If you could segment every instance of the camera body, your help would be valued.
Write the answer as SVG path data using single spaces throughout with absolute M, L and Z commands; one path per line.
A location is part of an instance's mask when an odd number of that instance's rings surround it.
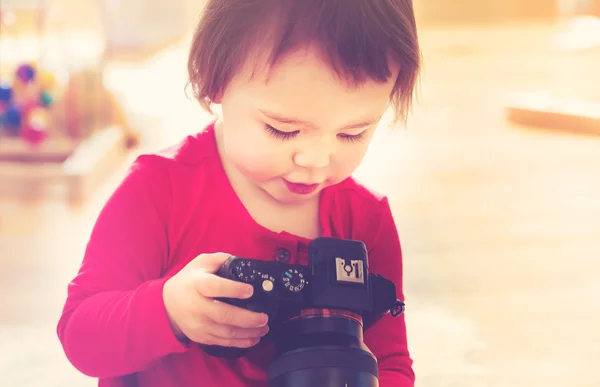
M 404 311 L 404 303 L 396 298 L 396 287 L 394 283 L 380 275 L 368 273 L 368 259 L 365 244 L 359 241 L 324 237 L 312 240 L 308 248 L 308 266 L 236 257 L 230 257 L 216 274 L 220 276 L 232 280 L 251 284 L 255 290 L 251 298 L 242 300 L 227 298 L 218 300 L 243 308 L 258 312 L 266 313 L 269 317 L 270 334 L 262 339 L 268 339 L 271 334 L 277 334 L 277 329 L 286 322 L 299 316 L 306 316 L 306 311 L 324 311 L 332 315 L 353 316 L 365 331 L 387 313 L 397 316 Z M 201 345 L 202 349 L 213 357 L 236 358 L 243 356 L 249 349 L 241 348 Z

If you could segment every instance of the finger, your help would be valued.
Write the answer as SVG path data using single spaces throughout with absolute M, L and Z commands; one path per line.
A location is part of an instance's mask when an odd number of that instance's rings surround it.
M 208 333 L 204 340 L 203 344 L 210 345 L 216 345 L 226 347 L 249 348 L 255 346 L 260 342 L 260 338 L 238 339 L 231 339 L 223 338 L 212 335 Z
M 215 300 L 213 300 L 211 305 L 207 307 L 206 313 L 209 318 L 216 323 L 244 328 L 259 328 L 265 326 L 268 322 L 268 316 L 263 313 L 259 313 L 231 305 Z
M 207 333 L 219 338 L 224 339 L 259 339 L 268 333 L 269 330 L 268 325 L 260 328 L 244 328 L 228 325 L 213 323 L 206 327 Z
M 197 257 L 191 262 L 194 267 L 200 268 L 207 272 L 212 273 L 216 273 L 219 269 L 231 256 L 230 254 L 222 253 L 211 253 L 209 254 L 202 254 Z
M 248 299 L 253 293 L 253 287 L 248 284 L 234 281 L 217 276 L 213 274 L 204 273 L 204 274 L 198 276 L 195 286 L 198 292 L 205 297 L 210 298 L 227 298 Z

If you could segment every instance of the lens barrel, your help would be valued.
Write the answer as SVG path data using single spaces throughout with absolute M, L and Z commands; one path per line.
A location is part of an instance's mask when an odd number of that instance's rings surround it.
M 332 313 L 326 309 L 291 319 L 282 324 L 274 334 L 275 344 L 277 352 L 268 369 L 269 387 L 378 387 L 378 371 L 376 358 L 363 342 L 363 329 L 360 318 L 352 313 Z

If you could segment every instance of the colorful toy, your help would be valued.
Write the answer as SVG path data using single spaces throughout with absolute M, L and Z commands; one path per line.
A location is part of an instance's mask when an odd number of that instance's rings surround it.
M 16 72 L 16 78 L 25 84 L 34 81 L 36 74 L 36 72 L 33 66 L 29 64 L 20 65 Z
M 21 64 L 16 70 L 11 84 L 0 86 L 0 128 L 10 136 L 19 136 L 33 146 L 41 144 L 46 137 L 49 126 L 49 110 L 52 106 L 54 101 L 52 94 L 55 83 L 54 77 L 50 72 L 39 71 L 33 64 Z
M 135 145 L 139 140 L 139 133 L 128 125 L 124 111 L 115 95 L 106 88 L 103 79 L 106 61 L 105 52 L 97 52 L 97 60 L 89 60 L 88 56 L 69 49 L 68 39 L 46 39 L 63 30 L 66 17 L 78 15 L 65 9 L 70 2 L 28 1 L 0 1 L 0 13 L 13 16 L 13 20 L 6 24 L 7 18 L 0 17 L 0 34 L 16 45 L 25 42 L 27 50 L 12 49 L 0 51 L 0 186 L 12 193 L 38 196 L 55 195 L 57 186 L 62 186 L 71 204 L 79 204 L 89 196 L 125 156 L 126 147 Z M 46 62 L 56 70 L 56 77 L 45 67 Z M 51 6 L 53 16 L 50 24 L 47 19 Z M 37 44 L 30 45 L 32 34 Z M 29 52 L 30 46 L 38 52 Z M 103 25 L 98 31 L 106 31 Z

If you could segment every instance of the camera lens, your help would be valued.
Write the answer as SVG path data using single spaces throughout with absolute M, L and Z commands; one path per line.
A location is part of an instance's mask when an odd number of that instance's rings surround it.
M 361 316 L 350 311 L 323 309 L 310 309 L 301 311 L 298 315 L 288 319 L 277 328 L 273 337 L 277 351 L 268 371 L 269 387 L 378 387 L 377 360 L 363 342 L 363 329 Z

